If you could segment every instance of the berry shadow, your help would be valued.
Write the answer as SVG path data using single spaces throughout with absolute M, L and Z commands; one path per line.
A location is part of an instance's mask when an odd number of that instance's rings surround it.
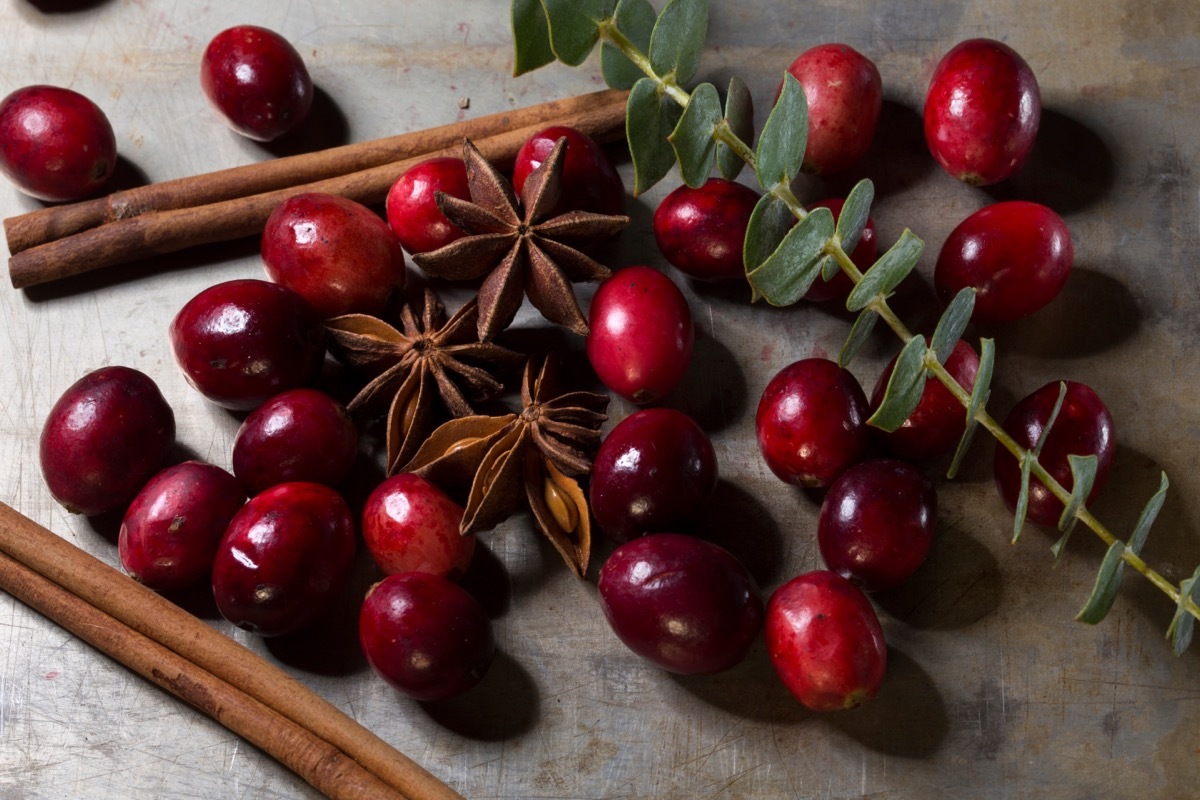
M 691 362 L 681 383 L 664 400 L 662 404 L 683 412 L 694 420 L 708 433 L 723 430 L 736 422 L 744 414 L 747 398 L 746 380 L 735 356 L 726 344 L 710 334 L 700 326 L 696 326 L 696 331 Z
M 518 662 L 502 651 L 497 651 L 495 659 L 479 684 L 460 696 L 444 700 L 419 703 L 422 710 L 438 724 L 468 739 L 493 742 L 513 739 L 533 730 L 540 718 L 540 700 L 537 688 L 529 672 Z
M 350 129 L 347 117 L 331 96 L 319 86 L 314 85 L 312 107 L 305 121 L 297 128 L 273 141 L 262 142 L 246 139 L 247 144 L 259 151 L 258 156 L 263 152 L 276 157 L 291 156 L 346 145 L 350 139 Z
M 780 580 L 786 554 L 786 548 L 779 525 L 767 507 L 751 492 L 731 481 L 720 480 L 703 516 L 703 521 L 697 531 L 697 535 L 728 550 L 745 566 L 760 587 L 772 586 Z
M 119 533 L 126 509 L 126 505 L 122 504 L 118 509 L 100 514 L 85 517 L 87 525 L 96 534 L 110 545 L 115 551 L 111 554 L 115 559 L 116 555 L 115 549 L 118 545 Z
M 756 639 L 743 660 L 728 670 L 710 675 L 682 675 L 667 673 L 679 686 L 707 704 L 739 717 L 756 721 L 784 725 L 799 724 L 818 716 L 797 701 L 780 681 L 770 660 L 764 640 L 760 634 Z
M 511 606 L 512 589 L 508 573 L 504 565 L 491 549 L 482 539 L 476 536 L 476 543 L 470 564 L 458 582 L 480 605 L 489 619 L 495 620 L 505 615 Z
M 856 183 L 863 178 L 871 178 L 877 199 L 905 191 L 917 185 L 938 167 L 930 154 L 925 141 L 923 117 L 920 113 L 900 103 L 885 98 L 882 106 L 875 136 L 868 151 L 857 163 L 847 170 L 825 178 L 810 178 L 800 187 L 805 193 L 797 196 L 818 199 L 829 197 L 845 198 Z M 881 246 L 880 254 L 886 249 Z
M 110 0 L 25 0 L 25 4 L 46 15 L 53 14 L 76 13 L 94 9 L 106 4 Z

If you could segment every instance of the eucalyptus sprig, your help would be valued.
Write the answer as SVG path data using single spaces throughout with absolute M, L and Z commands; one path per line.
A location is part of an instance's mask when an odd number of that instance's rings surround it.
M 801 299 L 816 279 L 829 280 L 840 268 L 855 283 L 845 305 L 858 316 L 839 355 L 839 364 L 848 365 L 880 319 L 904 342 L 882 401 L 869 423 L 893 431 L 913 412 L 930 377 L 942 383 L 965 407 L 967 426 L 947 473 L 953 478 L 976 431 L 982 427 L 1019 461 L 1022 481 L 1014 517 L 1014 543 L 1024 525 L 1030 482 L 1035 477 L 1065 506 L 1058 525 L 1062 534 L 1051 550 L 1059 559 L 1077 522 L 1081 522 L 1108 546 L 1091 595 L 1075 619 L 1094 625 L 1112 608 L 1126 565 L 1143 575 L 1175 603 L 1176 611 L 1167 633 L 1178 655 L 1188 648 L 1195 620 L 1200 618 L 1200 567 L 1177 587 L 1142 561 L 1139 554 L 1165 498 L 1169 480 L 1163 472 L 1159 490 L 1148 501 L 1128 542 L 1121 541 L 1085 505 L 1096 474 L 1096 457 L 1070 456 L 1073 490 L 1067 490 L 1038 462 L 1041 446 L 1054 421 L 1058 405 L 1033 449 L 1021 447 L 986 410 L 995 357 L 994 342 L 981 339 L 980 364 L 973 388 L 968 392 L 945 370 L 944 363 L 968 324 L 974 305 L 974 290 L 964 289 L 948 305 L 929 340 L 910 331 L 890 307 L 887 299 L 921 259 L 924 243 L 908 229 L 869 269 L 861 272 L 849 257 L 864 229 L 874 197 L 873 183 L 864 179 L 851 190 L 836 224 L 829 209 L 806 210 L 790 189 L 801 169 L 808 132 L 807 105 L 801 85 L 788 74 L 754 148 L 753 105 L 743 81 L 732 78 L 722 107 L 718 90 L 711 82 L 684 89 L 698 69 L 708 25 L 708 0 L 670 0 L 659 14 L 647 0 L 511 0 L 517 76 L 557 60 L 574 67 L 584 62 L 599 43 L 601 72 L 608 86 L 630 90 L 625 129 L 634 169 L 634 194 L 640 194 L 666 176 L 677 163 L 684 183 L 696 188 L 706 182 L 715 167 L 729 180 L 737 176 L 744 164 L 752 168 L 763 194 L 749 221 L 743 257 L 753 299 L 786 306 Z

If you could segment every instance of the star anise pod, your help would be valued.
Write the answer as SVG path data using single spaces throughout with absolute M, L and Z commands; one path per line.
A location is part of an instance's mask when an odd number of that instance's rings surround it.
M 531 510 L 537 528 L 546 535 L 572 570 L 581 577 L 586 573 L 590 554 L 590 516 L 586 498 L 576 479 L 590 473 L 591 461 L 600 439 L 609 397 L 584 390 L 560 394 L 553 354 L 540 361 L 531 358 L 526 364 L 522 386 L 523 410 L 518 414 L 466 417 L 445 422 L 425 442 L 406 468 L 440 486 L 461 486 L 471 484 L 460 529 L 464 535 L 493 528 L 516 510 L 523 496 Z
M 575 249 L 614 235 L 629 224 L 629 217 L 574 211 L 550 217 L 559 201 L 566 140 L 560 139 L 546 159 L 524 182 L 519 204 L 510 185 L 468 139 L 463 144 L 471 202 L 438 192 L 435 196 L 439 208 L 451 222 L 471 234 L 433 252 L 412 256 L 415 263 L 430 275 L 452 280 L 471 280 L 487 275 L 479 289 L 479 340 L 488 341 L 512 322 L 525 294 L 544 317 L 583 336 L 589 331 L 571 281 L 600 280 L 612 274 L 606 267 Z
M 381 411 L 384 403 L 389 403 L 387 415 L 387 469 L 390 476 L 406 464 L 435 425 L 435 397 L 454 418 L 475 414 L 470 402 L 489 399 L 499 393 L 503 386 L 491 371 L 516 366 L 523 356 L 494 344 L 479 342 L 475 333 L 478 311 L 475 300 L 468 302 L 447 321 L 443 305 L 432 291 L 425 289 L 423 317 L 419 320 L 407 302 L 400 311 L 400 330 L 375 317 L 363 314 L 344 315 L 326 321 L 331 350 L 341 362 L 375 375 L 346 406 L 351 413 Z

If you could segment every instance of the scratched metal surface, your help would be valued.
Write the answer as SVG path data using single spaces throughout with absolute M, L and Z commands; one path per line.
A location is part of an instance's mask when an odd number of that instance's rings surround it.
M 760 641 L 744 664 L 720 676 L 678 679 L 639 662 L 607 631 L 592 582 L 575 581 L 519 517 L 485 537 L 500 656 L 484 683 L 459 701 L 423 706 L 402 698 L 374 677 L 356 651 L 351 597 L 326 625 L 302 636 L 268 644 L 228 628 L 202 601 L 194 607 L 224 631 L 277 662 L 471 798 L 1189 797 L 1200 776 L 1197 653 L 1175 659 L 1161 639 L 1172 608 L 1137 576 L 1129 577 L 1110 619 L 1095 629 L 1071 621 L 1087 593 L 1102 548 L 1081 531 L 1063 563 L 1052 569 L 1048 533 L 1031 529 L 1015 548 L 989 476 L 990 444 L 977 441 L 965 476 L 940 488 L 941 516 L 933 556 L 911 585 L 878 600 L 890 647 L 890 670 L 879 699 L 862 710 L 830 717 L 805 713 L 775 681 Z M 1174 581 L 1200 560 L 1200 302 L 1196 290 L 1200 5 L 1167 0 L 1052 4 L 1014 0 L 801 4 L 756 0 L 714 5 L 702 76 L 722 86 L 737 72 L 762 103 L 795 53 L 821 41 L 846 41 L 874 58 L 884 75 L 886 104 L 877 144 L 860 170 L 834 183 L 803 182 L 800 197 L 815 200 L 865 173 L 878 183 L 875 217 L 885 246 L 908 225 L 928 243 L 917 277 L 896 299 L 907 320 L 921 323 L 936 253 L 951 228 L 975 208 L 1002 197 L 1039 199 L 1062 212 L 1077 244 L 1077 267 L 1062 297 L 1032 320 L 997 330 L 996 413 L 1047 381 L 1068 377 L 1093 384 L 1115 414 L 1119 443 L 1113 482 L 1096 509 L 1112 527 L 1127 531 L 1165 468 L 1174 486 L 1146 554 Z M 127 181 L 167 179 L 265 158 L 276 152 L 371 138 L 598 87 L 596 63 L 512 78 L 505 3 L 473 0 L 254 4 L 244 7 L 159 0 L 7 0 L 0 5 L 0 95 L 32 82 L 68 85 L 98 101 L 115 126 Z M 305 797 L 311 790 L 253 748 L 87 648 L 9 597 L 0 598 L 0 798 Z M 0 287 L 0 498 L 114 565 L 114 521 L 74 519 L 52 503 L 35 465 L 40 423 L 57 396 L 85 370 L 126 363 L 152 375 L 177 412 L 180 442 L 188 453 L 227 466 L 237 420 L 191 392 L 171 362 L 164 331 L 176 310 L 201 288 L 224 279 L 262 274 L 253 243 L 184 254 L 26 293 Z M 820 563 L 813 542 L 816 502 L 777 483 L 758 460 L 751 427 L 758 395 L 773 372 L 799 357 L 836 352 L 849 326 L 842 315 L 815 308 L 750 308 L 741 293 L 681 284 L 692 303 L 698 335 L 695 363 L 671 403 L 695 415 L 714 438 L 724 479 L 706 531 L 744 557 L 766 590 Z M 919 112 L 931 65 L 955 42 L 979 34 L 1007 41 L 1026 57 L 1039 77 L 1046 111 L 1034 162 L 1012 183 L 987 192 L 960 185 L 937 170 L 923 148 Z M 273 150 L 240 140 L 219 125 L 200 97 L 195 74 L 202 47 L 219 29 L 245 21 L 276 28 L 299 46 L 319 88 L 318 115 L 300 141 Z M 629 205 L 634 224 L 609 255 L 612 264 L 663 263 L 653 247 L 650 219 L 657 202 L 679 182 L 673 177 Z M 881 332 L 853 368 L 869 390 L 895 343 Z M 0 184 L 0 214 L 7 217 L 38 205 Z M 614 421 L 632 410 L 618 400 Z

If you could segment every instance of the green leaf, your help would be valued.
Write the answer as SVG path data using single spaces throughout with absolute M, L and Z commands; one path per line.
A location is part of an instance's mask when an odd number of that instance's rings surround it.
M 867 223 L 874 198 L 874 184 L 868 179 L 862 179 L 853 188 L 846 199 L 837 221 L 837 231 L 843 251 L 849 254 L 856 246 Z
M 679 164 L 681 176 L 687 185 L 694 188 L 702 186 L 710 177 L 716 150 L 715 130 L 722 117 L 718 90 L 710 83 L 703 83 L 694 90 L 675 129 L 669 138 Z
M 1177 608 L 1167 631 L 1167 638 L 1172 639 L 1174 651 L 1177 656 L 1182 655 L 1190 645 L 1195 619 L 1188 610 L 1186 604 L 1189 599 L 1195 603 L 1200 592 L 1200 565 L 1192 576 L 1181 583 Z
M 1165 472 L 1161 472 L 1160 487 L 1143 508 L 1128 545 L 1130 550 L 1135 554 L 1139 554 L 1147 538 L 1149 531 L 1164 503 L 1169 483 Z
M 923 241 L 906 228 L 897 242 L 864 274 L 862 279 L 851 292 L 847 300 L 846 307 L 851 311 L 858 311 L 864 308 L 874 299 L 879 296 L 886 296 L 892 292 L 917 264 L 923 251 Z
M 1076 620 L 1088 624 L 1097 624 L 1105 618 L 1114 604 L 1122 578 L 1124 563 L 1122 557 L 1125 547 L 1124 542 L 1114 541 L 1108 549 L 1102 562 L 1091 594 L 1088 600 L 1076 616 Z
M 863 345 L 867 341 L 879 318 L 878 313 L 872 309 L 866 309 L 857 318 L 839 354 L 838 362 L 841 367 L 848 367 Z
M 577 66 L 587 59 L 599 39 L 599 25 L 613 16 L 615 0 L 541 0 L 549 25 L 550 41 L 553 51 L 559 60 L 570 66 Z
M 735 75 L 731 77 L 725 104 L 725 120 L 731 131 L 736 137 L 749 146 L 753 142 L 754 128 L 754 116 L 752 96 L 745 82 Z M 722 141 L 717 144 L 717 164 L 722 177 L 733 181 L 740 173 L 745 164 L 743 158 Z
M 511 10 L 511 22 L 513 31 L 514 51 L 514 77 L 537 69 L 554 61 L 555 57 L 550 41 L 549 26 L 543 6 L 539 0 L 513 0 Z
M 828 255 L 822 258 L 820 271 L 822 280 L 827 282 L 835 277 L 842 269 L 839 264 L 832 256 Z
M 758 267 L 746 274 L 754 291 L 772 305 L 785 306 L 797 302 L 808 290 L 819 273 L 820 260 L 834 232 L 833 212 L 826 208 L 817 208 L 789 230 L 779 247 Z
M 682 112 L 674 101 L 660 93 L 658 83 L 652 78 L 646 77 L 639 80 L 632 89 L 627 102 L 626 135 L 634 167 L 634 196 L 641 194 L 664 177 L 675 163 L 675 152 L 668 140 L 669 134 L 676 126 Z
M 1013 533 L 1012 544 L 1017 543 L 1027 515 L 1031 475 L 1031 469 L 1034 459 L 1031 453 L 1027 452 L 1021 460 L 1020 483 L 1019 492 L 1014 513 Z
M 975 302 L 975 290 L 971 287 L 964 287 L 953 299 L 941 316 L 931 339 L 930 347 L 934 352 L 939 363 L 944 364 L 964 332 L 972 314 Z
M 643 53 L 648 52 L 652 31 L 658 15 L 648 0 L 619 0 L 614 13 L 614 23 L 617 29 Z M 600 62 L 602 76 L 609 87 L 616 89 L 630 89 L 644 75 L 643 71 L 625 56 L 616 45 L 604 41 L 601 46 Z
M 923 336 L 913 336 L 906 343 L 898 355 L 880 406 L 868 420 L 868 424 L 887 432 L 894 431 L 904 423 L 917 407 L 925 387 L 926 375 L 924 360 L 927 349 Z
M 990 394 L 990 385 L 994 367 L 995 353 L 994 340 L 984 337 L 981 341 L 980 361 L 966 415 L 966 429 L 960 441 L 947 473 L 948 478 L 954 478 L 969 448 L 970 443 L 978 426 L 976 415 L 981 408 L 985 406 Z
M 778 248 L 788 232 L 796 223 L 796 218 L 785 203 L 772 195 L 766 194 L 761 197 L 755 207 L 748 222 L 743 251 L 743 260 L 747 274 L 757 268 Z M 756 300 L 760 297 L 752 285 L 752 300 Z
M 1072 474 L 1072 485 L 1071 496 L 1062 513 L 1058 525 L 1059 529 L 1063 531 L 1063 535 L 1051 548 L 1056 560 L 1061 558 L 1074 527 L 1079 509 L 1084 506 L 1095 482 L 1098 464 L 1096 455 L 1085 455 L 1069 454 L 1068 459 Z
M 701 53 L 707 33 L 708 19 L 708 0 L 670 0 L 664 8 L 654 27 L 650 44 L 649 57 L 656 74 L 663 78 L 673 74 L 675 83 L 682 85 L 690 81 L 699 66 Z
M 807 103 L 802 86 L 789 72 L 785 77 L 782 91 L 765 124 L 757 146 L 756 155 L 757 180 L 762 188 L 768 191 L 777 185 L 789 185 L 800 172 L 806 145 L 808 128 L 808 116 Z

